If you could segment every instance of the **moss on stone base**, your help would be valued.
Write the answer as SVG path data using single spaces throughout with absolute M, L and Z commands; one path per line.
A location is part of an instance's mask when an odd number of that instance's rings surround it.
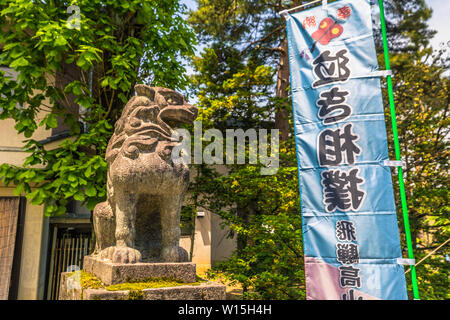
M 147 278 L 147 279 L 125 282 L 127 283 L 114 284 L 106 287 L 106 290 L 112 291 L 131 290 L 137 290 L 141 291 L 145 289 L 156 288 L 171 287 L 187 285 L 199 285 L 206 280 L 199 280 L 193 283 L 186 283 L 170 278 Z
M 75 271 L 68 275 L 71 276 L 76 272 L 80 272 L 81 299 L 83 296 L 83 291 L 86 289 L 105 289 L 109 291 L 129 291 L 128 298 L 130 300 L 141 300 L 143 296 L 143 290 L 153 288 L 173 287 L 180 286 L 192 286 L 199 285 L 208 281 L 197 277 L 197 282 L 191 283 L 185 283 L 173 278 L 150 278 L 139 280 L 129 280 L 129 282 L 105 286 L 99 278 L 89 272 L 83 271 Z
M 143 298 L 143 291 L 141 290 L 130 290 L 128 296 L 128 300 L 142 300 Z
M 104 288 L 104 286 L 101 280 L 94 275 L 90 273 L 83 271 L 81 271 L 81 287 L 84 288 L 88 288 L 97 289 Z

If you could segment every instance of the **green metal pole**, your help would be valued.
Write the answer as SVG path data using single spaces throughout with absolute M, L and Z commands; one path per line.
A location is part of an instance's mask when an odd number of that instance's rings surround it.
M 403 174 L 403 170 L 400 165 L 398 168 L 398 174 L 400 191 L 401 201 L 405 230 L 409 259 L 414 259 L 408 213 L 406 197 Z M 392 126 L 394 141 L 396 160 L 401 161 L 401 158 L 396 119 L 394 99 L 393 90 L 392 79 L 389 74 L 387 77 L 387 83 Z M 381 26 L 382 30 L 385 65 L 385 70 L 390 70 L 389 52 L 387 40 L 386 27 L 384 13 L 383 0 L 378 0 L 379 2 Z M 419 300 L 419 294 L 415 266 L 411 264 L 411 274 L 413 289 L 414 299 Z

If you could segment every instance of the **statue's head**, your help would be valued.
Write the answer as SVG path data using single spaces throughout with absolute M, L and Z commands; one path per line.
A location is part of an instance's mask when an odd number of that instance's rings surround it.
M 135 89 L 137 93 L 126 105 L 120 118 L 116 123 L 114 133 L 110 140 L 106 153 L 106 160 L 110 165 L 119 153 L 123 152 L 124 156 L 134 159 L 138 157 L 140 153 L 146 153 L 157 152 L 166 159 L 170 154 L 172 149 L 179 141 L 172 137 L 174 128 L 181 123 L 192 123 L 197 116 L 197 108 L 188 104 L 185 99 L 184 96 L 170 89 L 157 87 L 150 87 L 146 85 L 136 85 Z

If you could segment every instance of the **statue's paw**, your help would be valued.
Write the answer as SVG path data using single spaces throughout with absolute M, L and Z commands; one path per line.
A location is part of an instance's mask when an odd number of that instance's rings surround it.
M 101 259 L 105 259 L 112 260 L 113 255 L 116 247 L 112 246 L 104 249 L 99 252 L 98 255 Z
M 114 252 L 112 256 L 112 262 L 115 263 L 136 263 L 141 261 L 142 259 L 141 253 L 137 250 L 132 248 L 126 247 L 114 247 Z

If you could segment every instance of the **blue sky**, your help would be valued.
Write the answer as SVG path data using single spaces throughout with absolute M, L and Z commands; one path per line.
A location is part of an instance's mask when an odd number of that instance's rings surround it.
M 450 41 L 450 0 L 426 0 L 427 5 L 433 9 L 433 15 L 429 21 L 429 25 L 431 29 L 438 31 L 432 41 L 432 45 L 436 50 L 438 47 L 440 42 L 444 42 L 446 43 Z
M 433 10 L 433 14 L 431 18 L 428 22 L 431 29 L 438 31 L 434 38 L 432 39 L 431 44 L 436 50 L 441 42 L 446 43 L 450 41 L 450 0 L 425 0 L 428 6 L 430 6 Z M 192 9 L 196 8 L 196 0 L 182 0 L 182 2 Z M 448 45 L 450 46 L 450 42 Z

